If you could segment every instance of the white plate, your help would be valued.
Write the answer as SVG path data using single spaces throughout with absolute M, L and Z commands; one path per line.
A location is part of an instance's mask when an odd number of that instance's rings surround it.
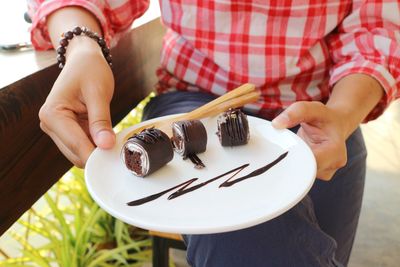
M 309 191 L 314 181 L 316 173 L 316 165 L 314 157 L 310 149 L 299 137 L 288 130 L 275 130 L 268 121 L 249 116 L 250 138 L 248 145 L 233 147 L 222 147 L 216 135 L 216 117 L 203 120 L 208 136 L 207 151 L 198 155 L 207 167 L 198 171 L 189 160 L 183 160 L 176 152 L 173 160 L 165 166 L 147 177 L 141 178 L 135 176 L 127 170 L 120 157 L 123 136 L 132 128 L 123 131 L 117 135 L 117 145 L 111 150 L 96 149 L 91 155 L 86 165 L 85 174 L 87 187 L 94 200 L 105 210 L 122 221 L 146 229 L 172 233 L 199 234 L 223 232 L 241 229 L 255 225 L 277 217 L 298 203 Z M 128 206 L 127 203 L 162 191 L 197 176 L 200 179 L 191 185 L 202 182 L 247 163 L 251 164 L 234 177 L 241 177 L 273 161 L 288 150 L 286 157 L 266 172 L 260 175 L 228 187 L 219 188 L 220 184 L 229 177 L 223 177 L 197 190 L 171 200 L 167 199 L 171 192 L 157 199 L 138 206 Z

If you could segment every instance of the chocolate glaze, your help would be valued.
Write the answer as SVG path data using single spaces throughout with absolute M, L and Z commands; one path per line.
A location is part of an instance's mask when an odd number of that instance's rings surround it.
M 173 123 L 172 128 L 173 138 L 172 136 L 172 141 L 174 145 L 174 150 L 185 158 L 192 154 L 196 154 L 204 152 L 206 150 L 207 140 L 207 133 L 205 128 L 203 124 L 200 120 L 186 120 L 184 121 L 178 121 Z
M 188 155 L 188 157 L 195 166 L 196 169 L 201 169 L 205 167 L 204 163 L 201 160 L 196 154 L 190 154 L 192 155 Z
M 143 177 L 159 169 L 173 159 L 173 149 L 169 137 L 165 133 L 158 129 L 153 128 L 149 128 L 129 138 L 123 147 L 124 162 L 128 169 L 138 176 Z M 128 146 L 133 144 L 138 147 L 137 151 L 131 151 Z M 143 171 L 141 166 L 145 166 L 143 160 L 148 160 L 148 168 Z
M 247 175 L 243 176 L 231 181 L 238 173 L 244 169 L 249 166 L 249 164 L 245 164 L 224 173 L 208 180 L 199 184 L 189 187 L 192 183 L 198 180 L 200 178 L 193 178 L 175 186 L 158 193 L 136 200 L 127 203 L 127 205 L 132 206 L 136 206 L 141 205 L 156 199 L 167 193 L 176 189 L 179 189 L 168 196 L 169 200 L 176 198 L 190 192 L 194 191 L 227 175 L 232 174 L 229 178 L 222 183 L 219 187 L 228 187 L 240 182 L 259 175 L 263 174 L 286 157 L 289 152 L 285 152 L 276 159 L 270 163 L 252 172 Z
M 235 146 L 247 144 L 249 137 L 249 127 L 247 117 L 240 109 L 230 109 L 223 113 L 218 117 L 217 122 L 218 130 L 217 134 L 219 138 L 220 142 L 222 146 Z

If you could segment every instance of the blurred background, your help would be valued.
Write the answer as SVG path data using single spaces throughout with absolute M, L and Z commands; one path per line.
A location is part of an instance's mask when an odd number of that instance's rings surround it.
M 383 116 L 376 120 L 362 126 L 369 154 L 368 159 L 367 179 L 363 204 L 359 226 L 349 266 L 354 267 L 393 267 L 400 266 L 400 110 L 400 102 L 397 101 L 390 106 Z M 69 225 L 77 227 L 77 220 L 86 219 L 91 209 L 95 209 L 93 201 L 89 200 L 83 181 L 82 173 L 76 170 L 72 170 L 42 198 L 17 222 L 4 234 L 0 238 L 0 266 L 6 266 L 10 259 L 25 259 L 24 265 L 35 266 L 43 258 L 52 256 L 48 254 L 31 255 L 27 252 L 30 248 L 41 247 L 51 244 L 55 246 L 59 245 L 56 240 L 50 239 L 42 229 L 46 224 L 43 220 L 50 220 L 50 225 L 54 225 L 54 233 L 58 236 L 57 240 L 61 243 L 65 229 L 61 228 Z M 21 0 L 3 2 L 0 11 L 0 89 L 30 74 L 34 71 L 55 63 L 54 51 L 34 52 L 30 47 L 28 28 L 30 24 L 23 18 L 26 11 L 26 2 Z M 99 232 L 95 239 L 96 244 L 107 245 L 110 235 L 119 240 L 113 249 L 118 248 L 118 243 L 128 248 L 123 252 L 121 257 L 128 257 L 129 247 L 129 241 L 136 242 L 136 263 L 149 266 L 150 256 L 150 241 L 144 232 L 139 229 L 134 229 L 115 220 L 97 208 L 98 212 L 91 227 Z M 121 123 L 119 127 L 137 123 L 143 103 L 139 108 L 135 110 Z M 86 204 L 87 208 L 77 207 L 85 210 L 79 217 L 70 206 L 73 201 L 81 201 Z M 177 265 L 186 266 L 184 252 L 175 251 L 172 254 Z M 157 16 L 159 12 L 158 1 L 151 0 L 151 9 L 145 16 Z M 145 17 L 135 23 L 135 27 L 147 21 L 149 17 Z M 50 266 L 64 266 L 60 260 L 55 262 Z M 19 64 L 21 56 L 25 60 L 23 65 Z M 76 231 L 76 227 L 71 230 Z

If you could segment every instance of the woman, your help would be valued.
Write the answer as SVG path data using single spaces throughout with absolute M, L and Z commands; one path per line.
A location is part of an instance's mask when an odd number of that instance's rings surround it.
M 146 119 L 178 112 L 188 111 L 246 82 L 254 83 L 262 92 L 262 100 L 245 108 L 247 112 L 271 120 L 276 128 L 298 127 L 297 134 L 310 146 L 317 160 L 317 180 L 307 197 L 289 211 L 273 220 L 247 229 L 222 234 L 185 236 L 189 264 L 196 266 L 338 266 L 347 265 L 356 230 L 361 204 L 365 173 L 365 149 L 358 124 L 378 117 L 390 102 L 399 97 L 400 67 L 400 24 L 399 15 L 400 5 L 398 1 L 269 1 L 265 4 L 260 1 L 196 1 L 160 0 L 162 20 L 168 30 L 164 40 L 160 67 L 157 73 L 159 80 L 157 88 L 159 95 L 150 102 L 145 112 Z M 76 165 L 82 167 L 95 146 L 108 149 L 114 146 L 115 136 L 111 127 L 109 105 L 114 89 L 113 76 L 101 46 L 89 36 L 75 35 L 68 42 L 60 60 L 63 68 L 39 114 L 42 128 L 54 141 L 67 158 Z M 58 48 L 61 34 L 72 30 L 75 26 L 86 27 L 104 37 L 108 43 L 115 34 L 129 27 L 133 20 L 145 12 L 148 4 L 147 0 L 96 1 L 71 0 L 51 1 L 30 0 L 30 14 L 33 19 L 32 40 L 37 49 Z

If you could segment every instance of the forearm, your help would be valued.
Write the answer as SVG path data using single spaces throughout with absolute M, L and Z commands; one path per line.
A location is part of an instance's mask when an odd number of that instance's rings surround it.
M 383 95 L 384 91 L 380 84 L 375 79 L 370 76 L 362 74 L 352 74 L 345 77 L 336 83 L 333 89 L 329 100 L 326 106 L 336 112 L 341 118 L 343 122 L 343 130 L 346 139 L 351 134 L 366 117 L 379 101 Z
M 67 31 L 71 31 L 74 27 L 79 26 L 83 26 L 88 28 L 102 36 L 102 31 L 99 23 L 95 16 L 83 8 L 77 7 L 65 7 L 52 13 L 47 19 L 47 26 L 50 38 L 54 48 L 57 48 L 59 45 L 59 41 L 62 34 Z M 79 47 L 79 50 L 86 50 L 86 48 L 90 51 L 100 51 L 99 45 L 89 38 L 74 38 L 70 43 L 68 47 L 66 56 L 68 57 L 69 52 L 75 49 L 75 47 Z
M 75 35 L 69 40 L 66 50 L 66 61 L 46 100 L 39 113 L 39 117 L 41 121 L 41 127 L 52 139 L 66 157 L 77 166 L 83 167 L 86 161 L 96 145 L 104 149 L 111 148 L 115 142 L 115 136 L 112 129 L 109 106 L 114 90 L 114 81 L 112 72 L 103 54 L 101 46 L 92 38 L 82 34 Z M 91 30 L 101 34 L 101 29 L 96 17 L 82 8 L 76 7 L 65 7 L 52 13 L 47 18 L 46 22 L 53 46 L 57 49 L 62 33 L 71 31 L 77 26 L 90 28 Z

